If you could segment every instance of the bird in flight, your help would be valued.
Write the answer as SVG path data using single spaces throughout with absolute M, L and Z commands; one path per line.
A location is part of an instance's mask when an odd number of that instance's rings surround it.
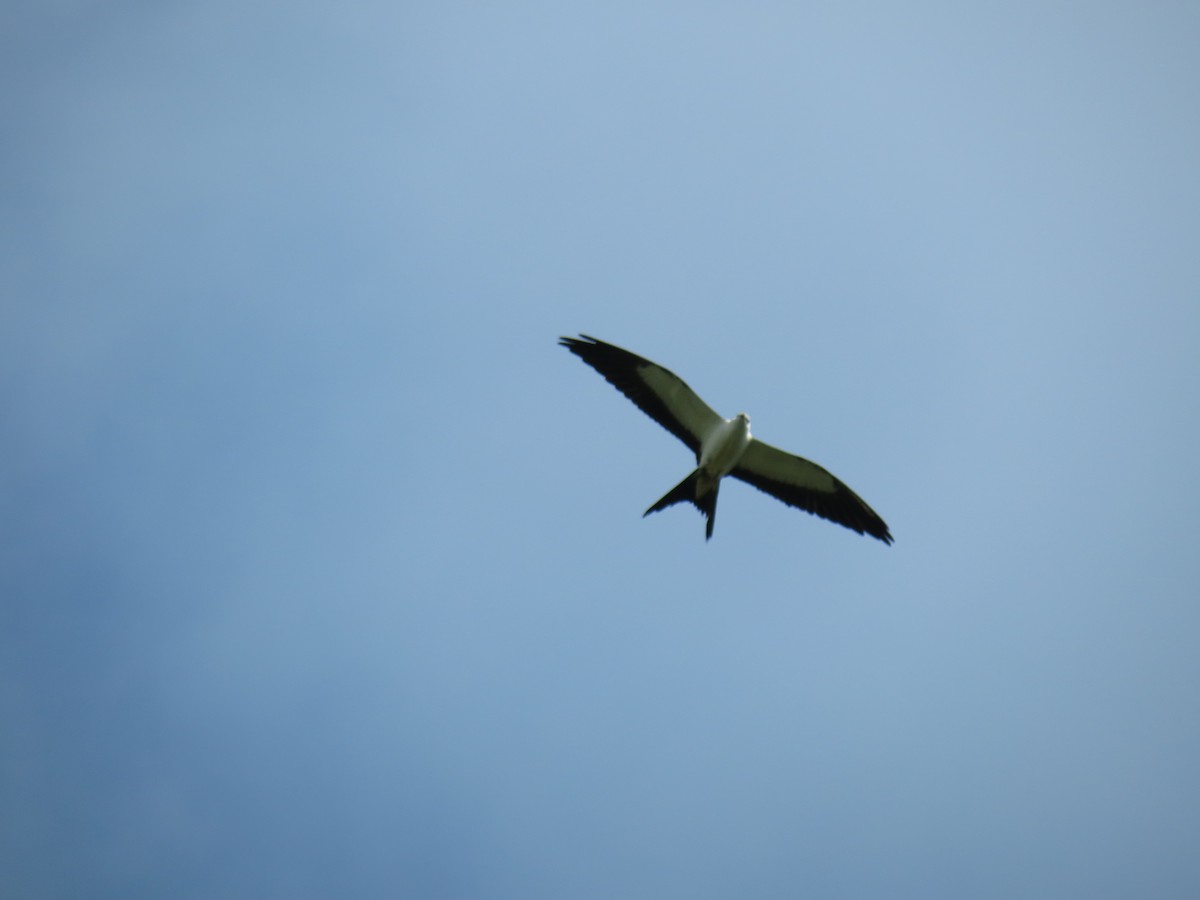
M 663 367 L 623 349 L 583 334 L 578 338 L 561 337 L 559 343 L 587 363 L 643 411 L 686 444 L 696 457 L 697 468 L 647 510 L 643 517 L 681 502 L 692 502 L 706 518 L 706 540 L 712 537 L 720 480 L 728 474 L 788 504 L 889 544 L 894 541 L 885 522 L 857 495 L 827 470 L 808 460 L 789 454 L 750 436 L 749 417 L 744 412 L 726 420 L 709 407 L 682 379 Z

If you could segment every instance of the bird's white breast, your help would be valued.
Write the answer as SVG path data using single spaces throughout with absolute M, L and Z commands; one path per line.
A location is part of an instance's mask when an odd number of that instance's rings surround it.
M 748 417 L 740 415 L 730 420 L 723 420 L 712 428 L 702 441 L 701 449 L 700 468 L 711 477 L 719 478 L 729 473 L 737 464 L 751 440 Z

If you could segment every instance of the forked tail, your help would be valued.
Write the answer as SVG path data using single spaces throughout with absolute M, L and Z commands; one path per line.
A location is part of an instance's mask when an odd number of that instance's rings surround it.
M 706 540 L 712 538 L 719 483 L 719 479 L 711 482 L 706 478 L 701 478 L 701 470 L 697 468 L 649 508 L 645 512 L 643 517 L 681 502 L 689 502 L 696 506 L 706 518 Z

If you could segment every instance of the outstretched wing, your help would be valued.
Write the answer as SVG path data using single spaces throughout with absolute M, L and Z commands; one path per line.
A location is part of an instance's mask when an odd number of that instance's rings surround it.
M 885 522 L 857 495 L 828 471 L 812 462 L 785 452 L 753 438 L 730 475 L 746 482 L 788 504 L 846 527 L 860 534 L 866 533 L 890 545 L 893 539 Z
M 559 342 L 598 372 L 648 415 L 686 444 L 699 459 L 701 445 L 705 435 L 724 420 L 696 395 L 683 380 L 665 368 L 630 352 L 586 335 L 580 335 L 580 339 L 563 337 Z

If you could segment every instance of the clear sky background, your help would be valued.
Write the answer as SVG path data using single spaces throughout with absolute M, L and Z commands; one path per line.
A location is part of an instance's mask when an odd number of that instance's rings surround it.
M 0 889 L 5 898 L 1014 898 L 1200 897 L 1200 475 L 1200 7 L 1193 3 L 658 3 L 11 2 L 0 15 Z M 582 330 L 668 365 L 722 413 L 750 412 L 757 436 L 828 466 L 886 518 L 897 540 L 890 548 L 728 482 L 710 544 L 694 510 L 640 514 L 690 469 L 689 452 L 555 341 Z

